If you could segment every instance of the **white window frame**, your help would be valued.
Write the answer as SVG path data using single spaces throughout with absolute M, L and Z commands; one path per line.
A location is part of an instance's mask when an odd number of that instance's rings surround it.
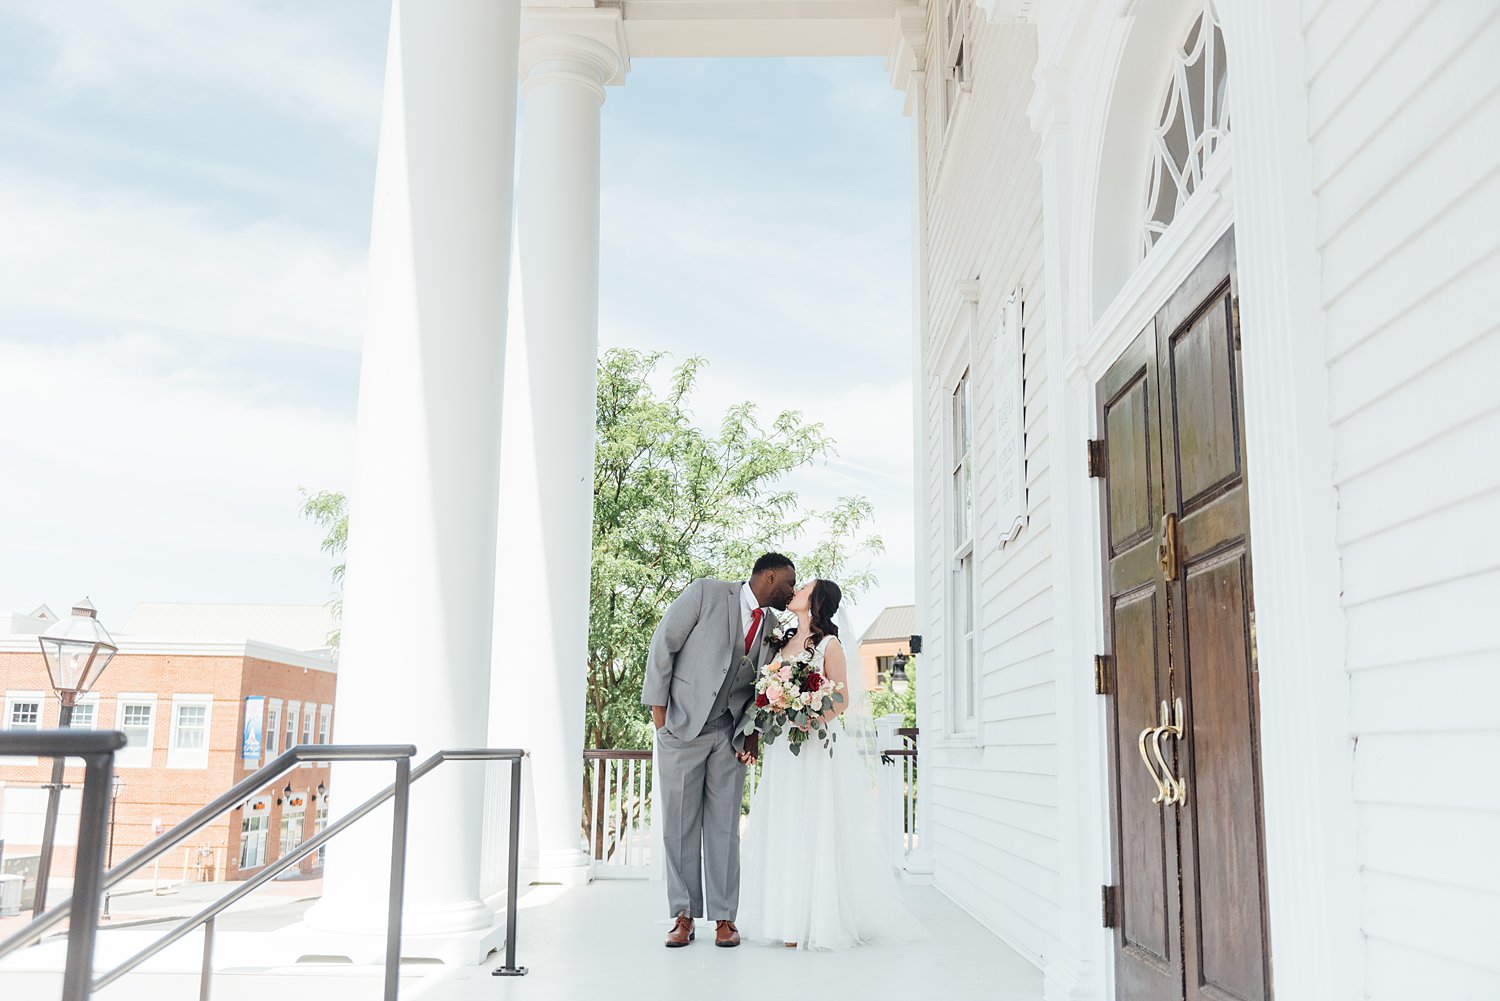
M 310 702 L 304 705 L 302 709 L 300 727 L 300 743 L 304 745 L 314 745 L 316 741 L 316 719 L 319 708 L 318 704 Z M 303 769 L 308 769 L 314 767 L 315 763 L 310 761 L 304 761 L 298 766 Z
M 938 0 L 936 6 L 942 61 L 939 91 L 939 119 L 943 124 L 944 146 L 957 116 L 957 110 L 963 102 L 963 96 L 972 89 L 973 72 L 972 61 L 972 45 L 974 18 L 974 0 Z
M 948 362 L 938 368 L 945 376 L 940 388 L 942 395 L 943 516 L 944 622 L 944 723 L 939 744 L 951 747 L 977 747 L 980 733 L 982 673 L 981 640 L 982 624 L 980 546 L 980 488 L 983 480 L 976 465 L 980 452 L 976 399 L 977 373 L 981 372 L 975 356 L 975 339 L 978 328 L 979 286 L 977 279 L 958 283 L 959 311 L 951 329 L 944 354 Z M 960 459 L 955 450 L 956 432 L 953 416 L 953 396 L 964 377 L 968 379 L 969 460 L 969 488 L 972 511 L 968 537 L 959 539 L 953 478 Z M 965 600 L 970 611 L 969 631 L 959 634 Z M 962 594 L 963 566 L 966 560 L 970 568 L 968 595 Z
M 46 704 L 49 696 L 45 691 L 8 691 L 5 696 L 3 720 L 0 720 L 0 727 L 7 731 L 16 730 L 27 732 L 41 729 L 45 723 Z M 37 721 L 35 726 L 25 726 L 18 728 L 13 726 L 13 715 L 16 704 L 37 703 Z M 35 757 L 12 757 L 4 760 L 3 764 L 16 766 L 35 765 L 39 760 Z
M 308 839 L 305 833 L 308 791 L 293 791 L 292 797 L 284 800 L 278 822 L 278 858 L 283 858 Z M 294 814 L 299 822 L 289 828 L 296 836 L 295 843 L 288 845 L 285 835 L 289 832 L 288 822 Z M 296 876 L 301 870 L 301 862 L 280 874 L 280 878 L 290 878 Z M 301 807 L 292 807 L 290 799 L 300 797 L 304 801 Z
M 330 703 L 320 706 L 317 743 L 322 744 L 329 744 L 331 735 L 331 716 L 333 707 Z
M 158 697 L 156 693 L 139 693 L 121 692 L 116 699 L 116 728 L 121 731 L 125 730 L 124 720 L 127 707 L 150 706 L 150 719 L 144 744 L 129 744 L 115 755 L 115 768 L 151 768 L 153 763 L 155 726 L 158 721 Z
M 294 700 L 287 700 L 285 704 L 285 715 L 283 719 L 283 734 L 290 738 L 281 749 L 283 753 L 295 745 L 296 738 L 300 732 L 300 716 L 301 702 Z
M 971 735 L 977 732 L 977 589 L 976 504 L 974 393 L 974 368 L 967 367 L 950 384 L 947 392 L 946 423 L 947 450 L 946 481 L 949 542 L 948 563 L 950 659 L 948 677 L 950 734 Z M 960 453 L 960 423 L 966 423 L 968 439 Z M 966 505 L 967 515 L 960 513 Z
M 318 835 L 326 829 L 328 822 L 328 808 L 326 792 L 325 795 L 317 798 L 315 803 L 314 836 Z M 313 861 L 313 868 L 319 869 L 324 866 L 326 858 L 326 844 L 317 850 L 312 857 Z
M 243 872 L 262 867 L 267 863 L 271 807 L 269 798 L 263 797 L 245 804 L 242 815 L 239 863 L 239 870 Z M 248 841 L 258 845 L 258 850 L 252 857 L 256 860 L 246 865 L 246 845 Z
M 211 694 L 176 694 L 172 696 L 167 767 L 173 769 L 207 769 L 212 734 L 213 698 Z M 180 710 L 188 708 L 200 708 L 204 709 L 202 747 L 183 746 L 179 744 L 181 733 L 179 723 Z
M 265 732 L 263 740 L 263 751 L 264 759 L 262 764 L 266 764 L 280 753 L 282 717 L 282 700 L 267 697 L 266 702 Z

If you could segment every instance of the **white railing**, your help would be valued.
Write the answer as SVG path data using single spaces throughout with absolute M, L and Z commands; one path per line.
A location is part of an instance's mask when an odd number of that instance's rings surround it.
M 593 863 L 594 878 L 655 878 L 660 868 L 661 854 L 653 824 L 653 755 L 649 750 L 589 749 L 584 751 L 586 796 L 583 811 L 582 839 Z
M 898 713 L 876 719 L 877 738 L 881 753 L 879 796 L 885 835 L 893 867 L 906 874 L 924 874 L 930 870 L 925 866 L 921 852 L 921 831 L 918 789 L 918 729 L 903 727 L 904 717 Z

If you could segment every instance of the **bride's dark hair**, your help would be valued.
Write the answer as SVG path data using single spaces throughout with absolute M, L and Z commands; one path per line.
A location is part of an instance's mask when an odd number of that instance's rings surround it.
M 810 615 L 809 639 L 814 645 L 827 636 L 837 637 L 839 633 L 838 627 L 834 620 L 842 599 L 842 591 L 836 583 L 823 579 L 817 579 L 809 597 Z

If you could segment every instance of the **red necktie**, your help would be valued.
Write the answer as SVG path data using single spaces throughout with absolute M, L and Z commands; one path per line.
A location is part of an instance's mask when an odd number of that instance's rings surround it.
M 759 631 L 763 616 L 763 609 L 758 607 L 753 610 L 751 624 L 745 639 L 745 653 L 748 655 L 750 651 L 755 637 Z

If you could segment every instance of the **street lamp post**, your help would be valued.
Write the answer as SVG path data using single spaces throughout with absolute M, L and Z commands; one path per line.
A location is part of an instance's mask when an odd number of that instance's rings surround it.
M 113 851 L 117 810 L 117 799 L 120 792 L 126 785 L 125 781 L 116 774 L 113 778 L 110 803 L 110 822 L 106 866 L 106 870 L 113 867 Z M 107 921 L 110 917 L 110 903 L 111 895 L 106 893 L 104 900 L 101 918 Z
M 88 599 L 84 598 L 73 607 L 69 616 L 53 624 L 39 638 L 51 684 L 61 703 L 59 729 L 69 729 L 77 700 L 89 691 L 118 649 L 107 631 L 97 619 L 97 611 Z M 45 909 L 66 759 L 59 757 L 53 760 L 51 780 L 48 786 L 48 802 L 38 867 L 33 916 L 39 916 Z

